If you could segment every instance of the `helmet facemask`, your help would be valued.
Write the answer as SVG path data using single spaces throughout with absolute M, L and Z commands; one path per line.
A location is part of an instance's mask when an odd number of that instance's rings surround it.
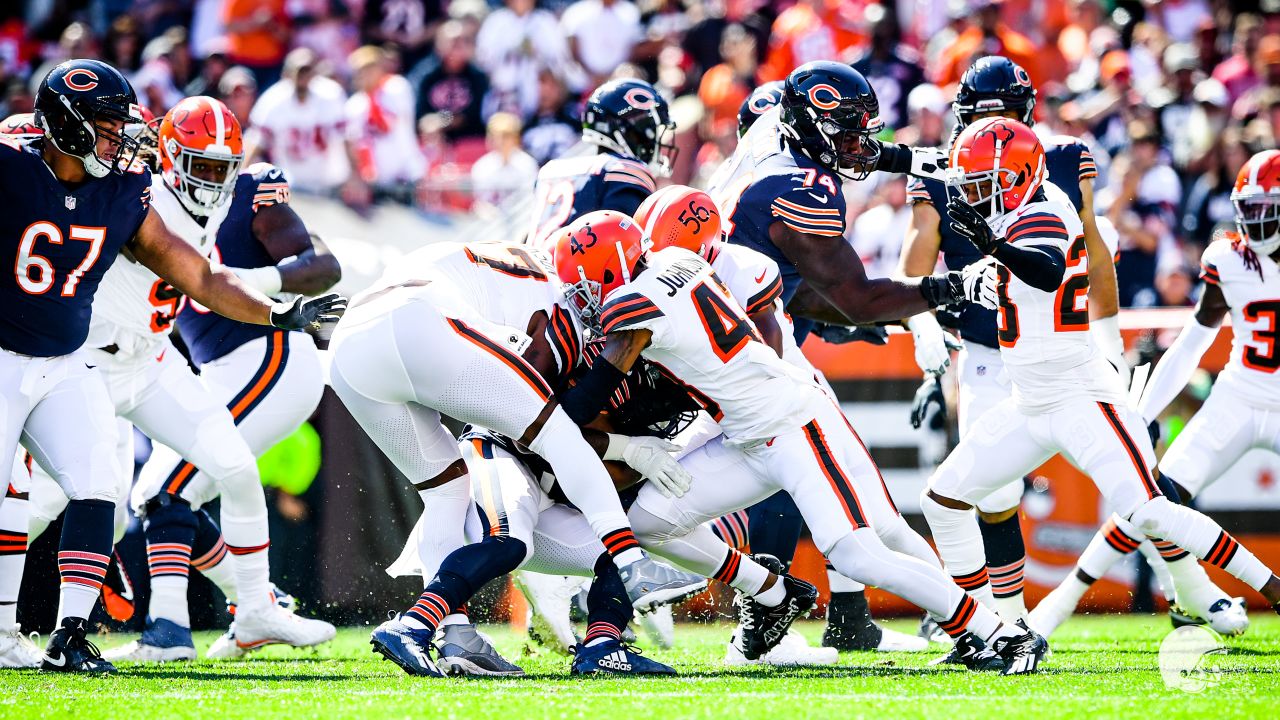
M 1021 173 L 1002 166 L 1004 140 L 996 139 L 991 169 L 969 171 L 962 167 L 950 167 L 945 172 L 945 180 L 949 193 L 955 193 L 962 200 L 974 208 L 991 226 L 1007 213 L 1015 211 L 1029 200 L 1039 186 L 1039 181 L 1015 204 L 1006 201 L 1005 194 L 1018 187 L 1026 180 Z M 1035 177 L 1042 177 L 1044 172 L 1044 159 L 1042 155 L 1034 172 Z
M 139 142 L 129 129 L 143 122 L 140 110 L 124 96 L 100 98 L 90 102 L 74 102 L 64 94 L 57 97 L 67 113 L 53 115 L 37 111 L 34 118 L 44 131 L 47 140 L 60 152 L 80 159 L 87 173 L 94 178 L 101 178 L 113 172 L 122 173 L 133 164 L 139 150 Z M 106 138 L 117 146 L 113 157 L 107 158 L 99 157 L 97 147 L 100 138 Z M 122 122 L 119 129 L 110 128 L 105 123 Z
M 577 315 L 582 324 L 596 336 L 600 335 L 600 318 L 602 306 L 602 286 L 600 282 L 588 279 L 585 270 L 582 266 L 578 266 L 579 281 L 565 284 L 565 295 L 570 307 Z
M 170 139 L 162 150 L 170 160 L 171 170 L 165 174 L 165 180 L 189 212 L 197 216 L 209 216 L 230 199 L 244 154 L 232 152 L 227 145 L 211 145 L 202 150 L 182 146 Z M 198 176 L 195 169 L 197 163 L 223 165 L 220 179 L 208 179 Z
M 1235 208 L 1237 226 L 1248 247 L 1260 256 L 1270 255 L 1280 248 L 1280 193 L 1268 192 L 1234 197 L 1232 201 Z

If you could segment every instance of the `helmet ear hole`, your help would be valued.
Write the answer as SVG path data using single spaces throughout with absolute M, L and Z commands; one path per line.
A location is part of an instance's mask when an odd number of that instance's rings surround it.
M 605 269 L 603 276 L 603 280 L 606 285 L 614 284 L 615 280 L 615 275 L 611 269 Z

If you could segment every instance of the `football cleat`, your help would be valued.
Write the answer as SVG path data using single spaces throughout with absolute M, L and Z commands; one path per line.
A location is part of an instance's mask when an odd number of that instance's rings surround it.
M 1049 646 L 1045 638 L 1027 626 L 1025 622 L 1019 621 L 1017 625 L 1027 632 L 1017 636 L 998 638 L 992 644 L 993 649 L 1004 660 L 1005 667 L 1000 674 L 1007 675 L 1028 674 L 1036 672 L 1040 662 L 1049 654 Z
M 1202 616 L 1189 611 L 1176 604 L 1169 606 L 1169 612 L 1171 623 L 1174 628 L 1191 625 L 1207 625 L 1220 634 L 1226 636 L 1236 636 L 1243 635 L 1249 627 L 1249 621 L 1246 604 L 1242 597 L 1221 598 L 1213 602 Z
M 96 646 L 87 639 L 87 622 L 83 618 L 64 618 L 61 625 L 53 634 L 42 658 L 40 669 L 45 671 L 73 673 L 102 674 L 115 672 L 116 669 L 112 663 L 104 659 Z
M 737 643 L 737 631 L 728 646 L 724 662 L 726 666 L 769 665 L 783 667 L 810 666 L 823 666 L 837 664 L 839 657 L 839 651 L 831 647 L 812 647 L 804 637 L 793 630 L 787 633 L 777 646 L 761 657 L 754 660 L 747 659 Z
M 739 629 L 735 639 L 743 656 L 749 661 L 760 658 L 776 647 L 785 637 L 794 621 L 812 609 L 817 602 L 818 592 L 814 585 L 785 574 L 781 574 L 782 564 L 775 556 L 759 554 L 751 556 L 759 564 L 781 577 L 786 594 L 782 603 L 775 607 L 767 607 L 739 593 L 735 600 L 739 610 Z
M 206 659 L 236 659 L 247 655 L 253 648 L 241 648 L 236 641 L 236 625 L 234 619 L 236 612 L 236 603 L 227 602 L 228 612 L 234 617 L 228 629 L 214 641 L 206 652 Z M 273 584 L 271 588 L 277 606 L 287 612 L 296 612 L 297 602 L 293 596 L 281 590 Z
M 932 617 L 926 614 L 921 618 L 917 636 L 924 639 L 929 642 L 949 646 L 953 644 L 952 640 Z
M 450 675 L 487 676 L 500 676 L 504 677 L 521 676 L 525 674 L 523 670 L 505 659 L 495 650 L 489 640 L 471 624 L 453 624 L 444 626 L 438 630 L 436 648 L 439 654 L 435 664 L 440 671 Z
M 235 642 L 239 648 L 247 650 L 255 649 L 271 644 L 283 644 L 295 647 L 309 647 L 332 640 L 336 634 L 334 626 L 324 621 L 299 617 L 277 605 L 273 604 L 251 612 L 241 606 L 236 614 Z
M 570 617 L 570 604 L 582 585 L 584 579 L 577 577 L 556 576 L 517 570 L 513 577 L 516 585 L 529 602 L 528 631 L 531 639 L 561 654 L 570 655 L 579 641 Z
M 662 605 L 650 613 L 637 613 L 637 618 L 646 635 L 654 644 L 663 649 L 670 649 L 674 644 L 674 623 L 672 605 Z
M 377 627 L 371 634 L 370 643 L 374 651 L 395 664 L 410 675 L 434 677 L 445 677 L 431 658 L 434 647 L 431 633 L 424 629 L 413 628 L 404 623 L 397 617 L 388 620 Z
M 15 624 L 10 628 L 0 631 L 0 668 L 39 668 L 44 655 L 31 637 L 22 633 L 19 625 Z
M 676 670 L 664 664 L 644 657 L 637 648 L 633 648 L 617 640 L 612 639 L 590 646 L 578 645 L 571 668 L 571 675 L 598 674 L 630 674 L 677 675 Z
M 109 650 L 102 655 L 107 659 L 118 662 L 158 663 L 195 660 L 196 653 L 190 629 L 166 619 L 148 619 L 146 626 L 139 639 Z
M 988 672 L 1003 672 L 1006 667 L 1004 659 L 985 644 L 982 640 L 972 633 L 966 633 L 955 640 L 952 650 L 946 655 L 928 662 L 930 666 L 953 664 L 963 665 L 970 670 Z
M 132 584 L 127 574 L 125 566 L 120 560 L 118 551 L 113 551 L 111 561 L 102 588 L 101 602 L 108 615 L 113 619 L 120 622 L 124 622 L 132 619 L 136 608 Z
M 706 578 L 679 570 L 646 556 L 639 560 L 619 569 L 619 574 L 634 608 L 643 612 L 648 611 L 656 606 L 676 602 L 700 592 L 708 586 Z
M 908 635 L 881 627 L 871 619 L 865 608 L 865 599 L 852 601 L 862 604 L 862 608 L 845 606 L 849 601 L 841 593 L 838 599 L 835 595 L 828 607 L 827 624 L 822 637 L 822 646 L 840 651 L 877 651 L 884 652 L 903 651 L 914 652 L 928 649 L 929 641 L 921 637 Z

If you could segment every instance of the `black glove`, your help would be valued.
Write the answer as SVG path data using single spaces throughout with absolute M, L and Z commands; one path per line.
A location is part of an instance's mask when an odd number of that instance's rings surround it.
M 332 293 L 316 298 L 297 297 L 291 304 L 278 303 L 274 306 L 270 316 L 271 324 L 275 327 L 287 330 L 302 330 L 310 326 L 318 326 L 322 323 L 330 323 L 337 322 L 345 311 L 347 306 L 347 299 L 337 294 Z
M 989 255 L 993 253 L 1000 242 L 995 236 L 984 218 L 975 208 L 963 200 L 953 196 L 947 203 L 947 213 L 953 229 L 959 234 L 966 238 L 985 255 Z
M 812 328 L 811 333 L 832 344 L 844 344 L 854 342 L 865 342 L 875 345 L 885 346 L 888 341 L 888 333 L 884 327 L 876 326 L 853 326 L 849 327 L 837 325 L 817 324 Z
M 1147 428 L 1151 443 L 1153 448 L 1158 445 L 1161 435 L 1161 428 L 1158 420 L 1153 420 L 1148 424 Z
M 957 305 L 966 301 L 964 289 L 963 276 L 961 271 L 950 271 L 939 275 L 928 276 L 921 278 L 920 291 L 931 308 L 950 305 Z
M 938 409 L 930 428 L 939 429 L 944 425 L 946 420 L 946 401 L 939 376 L 928 374 L 915 393 L 911 413 L 911 424 L 913 428 L 919 429 L 929 414 L 929 407 L 936 404 Z

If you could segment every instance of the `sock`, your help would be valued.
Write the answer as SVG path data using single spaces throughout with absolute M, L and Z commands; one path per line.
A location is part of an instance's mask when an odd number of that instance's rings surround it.
M 1178 546 L 1163 540 L 1154 540 L 1152 544 L 1162 560 L 1172 587 L 1171 591 L 1178 604 L 1188 610 L 1202 616 L 1207 613 L 1209 608 L 1214 602 L 1229 596 L 1210 579 L 1198 559 Z
M 766 607 L 777 607 L 785 600 L 786 596 L 785 583 L 780 579 L 766 590 L 759 592 L 753 596 L 753 600 Z
M 1017 512 L 999 523 L 990 523 L 979 519 L 979 526 L 987 558 L 987 566 L 996 609 L 1004 617 L 1015 620 L 1027 615 L 1023 594 L 1024 572 L 1026 549 Z
M 603 554 L 597 561 L 594 569 L 595 577 L 588 591 L 587 598 L 587 630 L 583 641 L 589 646 L 612 640 L 621 640 L 624 631 L 633 614 L 633 609 L 615 563 L 608 554 Z
M 1167 566 L 1162 557 L 1161 553 L 1150 539 L 1144 539 L 1140 545 L 1138 550 L 1144 558 L 1155 576 L 1156 581 L 1163 596 L 1170 605 L 1176 604 L 1176 591 L 1174 582 Z M 1170 546 L 1181 552 L 1176 546 Z
M 256 517 L 241 517 L 230 515 L 224 504 L 221 520 L 223 532 L 228 550 L 237 588 L 237 604 L 240 611 L 265 609 L 274 603 L 269 574 L 269 548 L 270 544 L 266 513 Z
M 749 517 L 747 510 L 738 510 L 706 523 L 711 531 L 721 540 L 730 547 L 741 551 L 748 547 L 748 539 Z
M 66 508 L 58 556 L 59 573 L 61 580 L 57 625 L 61 626 L 64 619 L 77 618 L 87 620 L 96 602 L 109 564 L 114 520 L 114 503 L 103 500 L 71 500 Z
M 528 446 L 550 464 L 565 495 L 580 510 L 617 564 L 624 567 L 644 556 L 638 545 L 618 548 L 619 532 L 625 530 L 625 536 L 631 536 L 630 526 L 613 483 L 596 454 L 582 436 L 580 430 L 563 410 L 557 406 L 552 412 L 541 430 Z
M 428 584 L 416 603 L 405 615 L 421 624 L 423 628 L 433 631 L 440 627 L 447 616 L 464 606 L 477 591 L 490 581 L 516 569 L 526 558 L 527 546 L 519 540 L 508 536 L 487 536 L 481 542 L 463 546 L 453 551 L 440 564 L 439 570 Z
M 762 587 L 770 575 L 769 571 L 747 555 L 731 548 L 726 548 L 725 558 L 712 577 L 754 598 L 759 602 L 769 607 L 776 607 L 785 597 L 785 590 L 782 582 L 778 581 L 767 591 L 761 592 Z
M 826 574 L 828 579 L 829 589 L 834 601 L 834 595 L 859 593 L 864 591 L 866 586 L 862 583 L 850 579 L 837 572 L 828 561 L 826 564 Z
M 201 509 L 194 512 L 197 522 L 197 527 L 192 552 L 192 566 L 218 587 L 228 602 L 234 605 L 237 601 L 237 592 L 233 564 L 228 558 L 228 550 L 220 529 L 205 510 Z
M 1095 534 L 1084 552 L 1076 563 L 1076 567 L 1094 580 L 1104 577 L 1113 565 L 1136 550 L 1144 537 L 1142 533 L 1130 523 L 1114 513 Z
M 1272 578 L 1272 572 L 1248 550 L 1241 545 L 1210 518 L 1190 508 L 1172 503 L 1161 495 L 1142 504 L 1130 517 L 1134 525 L 1149 535 L 1170 541 L 1206 561 L 1230 573 L 1255 590 L 1259 590 Z
M 144 530 L 146 539 L 151 591 L 148 617 L 154 619 L 167 619 L 183 627 L 190 627 L 187 593 L 192 551 L 198 523 L 194 514 L 186 503 L 174 501 L 156 507 L 148 512 Z
M 874 647 L 879 645 L 883 635 L 883 630 L 873 622 L 865 592 L 860 590 L 855 592 L 832 592 L 827 610 L 828 633 L 835 637 L 845 637 L 851 641 L 857 641 L 864 647 Z M 828 635 L 824 634 L 824 644 Z
M 643 552 L 630 527 L 623 527 L 606 532 L 601 538 L 606 550 L 617 566 L 624 567 L 643 558 Z
M 932 499 L 926 491 L 921 498 L 921 507 L 932 532 L 934 540 L 946 570 L 957 585 L 988 607 L 994 607 L 994 599 L 986 565 L 986 560 L 975 511 L 971 508 L 962 510 L 946 507 Z
M 29 505 L 27 493 L 17 491 L 13 485 L 9 485 L 7 494 L 0 506 L 0 631 L 5 631 L 17 626 L 17 603 L 27 557 Z
M 466 543 L 463 519 L 467 517 L 472 505 L 470 477 L 464 474 L 435 487 L 419 490 L 419 495 L 423 503 L 423 517 L 434 521 L 421 523 L 421 531 L 418 536 L 418 554 L 422 567 L 424 579 L 434 577 L 444 559 Z
M 773 555 L 783 562 L 784 568 L 789 568 L 794 558 L 796 548 L 804 526 L 804 521 L 793 499 L 785 492 L 778 492 L 748 509 L 748 517 L 749 545 L 752 552 Z

